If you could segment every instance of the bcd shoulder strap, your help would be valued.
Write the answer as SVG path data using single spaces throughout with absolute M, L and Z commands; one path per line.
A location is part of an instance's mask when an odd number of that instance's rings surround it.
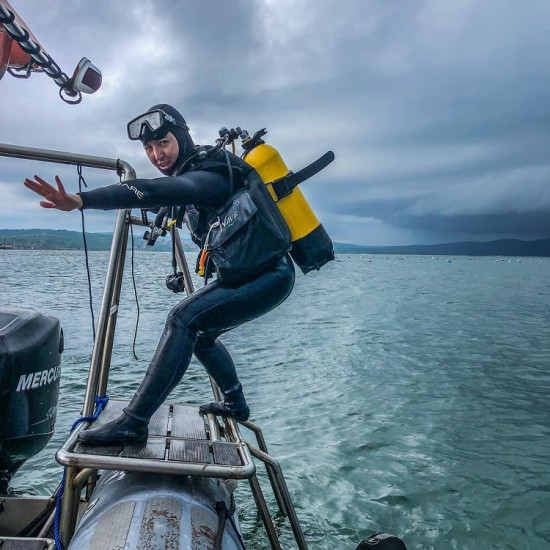
M 321 157 L 306 167 L 295 173 L 291 172 L 285 176 L 274 181 L 270 182 L 276 195 L 278 200 L 290 195 L 296 186 L 313 176 L 326 167 L 334 160 L 335 156 L 332 151 L 329 151 Z

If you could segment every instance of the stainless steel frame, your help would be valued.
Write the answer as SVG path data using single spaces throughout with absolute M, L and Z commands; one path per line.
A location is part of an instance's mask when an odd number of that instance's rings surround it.
M 213 464 L 185 463 L 175 462 L 165 462 L 154 459 L 141 458 L 137 459 L 114 456 L 101 456 L 86 455 L 85 460 L 86 467 L 100 469 L 154 472 L 178 475 L 189 475 L 203 477 L 238 479 L 246 479 L 255 474 L 255 466 L 249 449 L 245 441 L 241 440 L 235 443 L 243 466 L 220 466 Z M 81 455 L 68 451 L 75 445 L 81 426 L 80 424 L 70 435 L 56 454 L 57 461 L 64 466 L 81 468 L 84 463 Z

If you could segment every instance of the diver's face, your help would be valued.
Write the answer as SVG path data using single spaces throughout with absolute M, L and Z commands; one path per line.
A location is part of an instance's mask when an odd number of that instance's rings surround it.
M 166 171 L 172 168 L 178 157 L 179 153 L 179 145 L 174 135 L 169 131 L 164 138 L 157 140 L 151 140 L 144 145 L 144 149 L 151 163 L 158 169 L 162 171 Z

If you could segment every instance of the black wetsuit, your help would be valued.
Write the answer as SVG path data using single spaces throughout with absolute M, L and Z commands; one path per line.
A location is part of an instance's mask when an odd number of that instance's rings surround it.
M 125 409 L 126 415 L 146 423 L 185 374 L 193 353 L 213 378 L 222 392 L 227 392 L 240 384 L 230 355 L 218 339 L 220 334 L 269 312 L 287 298 L 294 285 L 294 266 L 288 255 L 284 255 L 258 276 L 236 287 L 228 287 L 215 280 L 183 300 L 169 312 L 163 333 L 144 380 L 133 399 Z M 229 177 L 220 173 L 198 169 L 180 175 L 147 180 L 138 179 L 81 193 L 84 209 L 100 209 L 105 210 L 135 208 L 143 209 L 166 206 L 192 204 L 199 208 L 213 209 L 221 206 L 230 196 Z M 233 191 L 242 186 L 237 169 L 233 184 Z

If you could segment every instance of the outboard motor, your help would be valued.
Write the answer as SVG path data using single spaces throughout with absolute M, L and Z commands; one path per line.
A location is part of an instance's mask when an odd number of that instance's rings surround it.
M 45 315 L 33 309 L 0 306 L 0 494 L 6 494 L 10 480 L 23 463 L 43 449 L 53 434 L 57 410 L 61 369 L 60 365 L 63 348 L 63 334 L 58 318 Z

